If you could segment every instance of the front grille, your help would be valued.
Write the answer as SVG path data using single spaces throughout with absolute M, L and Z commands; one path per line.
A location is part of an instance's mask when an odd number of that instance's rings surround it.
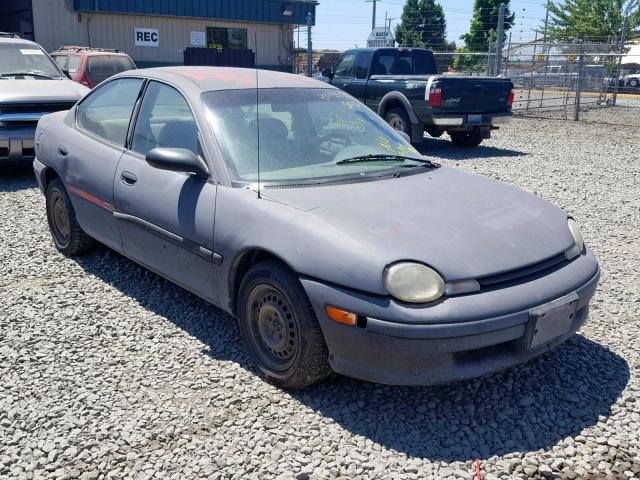
M 76 102 L 65 102 L 26 103 L 12 103 L 0 105 L 0 126 L 6 128 L 35 128 L 40 117 L 46 114 L 60 111 L 69 110 Z
M 75 102 L 44 102 L 40 103 L 6 103 L 0 105 L 0 114 L 34 113 L 45 112 L 49 113 L 59 111 L 67 110 L 71 108 L 75 105 Z
M 563 252 L 543 261 L 521 268 L 501 273 L 478 278 L 481 288 L 492 287 L 515 281 L 526 281 L 550 273 L 563 267 L 569 263 Z

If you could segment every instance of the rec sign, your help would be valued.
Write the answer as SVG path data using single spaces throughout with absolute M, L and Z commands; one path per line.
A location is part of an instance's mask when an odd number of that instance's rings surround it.
M 159 29 L 141 28 L 135 28 L 134 30 L 135 46 L 155 47 L 159 47 Z

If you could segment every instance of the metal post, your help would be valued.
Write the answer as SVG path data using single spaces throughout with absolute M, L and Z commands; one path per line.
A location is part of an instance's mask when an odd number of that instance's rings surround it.
M 486 73 L 485 71 L 486 76 L 491 76 L 493 71 L 492 64 L 493 41 L 493 40 L 490 36 L 489 42 L 486 66 Z
M 550 4 L 551 0 L 547 0 L 546 9 L 545 21 L 544 25 L 544 29 L 543 44 L 546 44 L 547 37 L 547 33 L 549 17 L 549 12 Z
M 367 3 L 373 3 L 372 22 L 372 31 L 375 29 L 376 25 L 376 2 L 381 0 L 366 0 Z
M 499 8 L 498 29 L 498 34 L 496 48 L 496 75 L 500 76 L 502 65 L 502 54 L 504 39 L 504 25 L 506 6 L 504 3 L 501 3 Z
M 619 54 L 618 59 L 616 70 L 614 74 L 614 92 L 612 101 L 612 105 L 615 106 L 617 102 L 617 98 L 619 91 L 619 82 L 621 66 L 622 58 L 623 57 L 627 34 L 629 17 L 627 15 L 624 19 L 618 51 Z
M 312 66 L 313 61 L 312 40 L 312 14 L 308 12 L 307 19 L 307 76 L 312 78 L 313 70 Z
M 582 42 L 580 45 L 580 51 L 578 68 L 576 88 L 575 105 L 574 120 L 579 122 L 580 116 L 580 106 L 581 98 L 582 80 L 584 68 L 584 45 Z

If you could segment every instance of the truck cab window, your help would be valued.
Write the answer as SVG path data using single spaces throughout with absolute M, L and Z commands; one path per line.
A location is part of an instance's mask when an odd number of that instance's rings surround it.
M 338 63 L 335 68 L 334 74 L 334 78 L 350 78 L 354 76 L 356 53 L 349 53 L 344 55 Z
M 368 52 L 363 52 L 358 56 L 356 70 L 356 79 L 366 79 L 369 66 L 371 61 L 372 53 Z

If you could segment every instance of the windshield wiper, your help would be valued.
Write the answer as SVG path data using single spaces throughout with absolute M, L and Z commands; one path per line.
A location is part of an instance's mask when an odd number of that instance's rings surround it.
M 10 72 L 8 73 L 4 73 L 0 74 L 0 77 L 4 77 L 25 76 L 30 76 L 43 78 L 52 79 L 58 78 L 60 77 L 55 77 L 43 74 L 41 74 L 33 72 Z
M 438 165 L 426 159 L 421 159 L 393 154 L 369 154 L 367 155 L 357 156 L 337 161 L 336 164 L 339 165 L 355 163 L 374 162 L 381 161 L 398 160 L 407 161 L 407 160 L 416 162 L 436 169 Z

